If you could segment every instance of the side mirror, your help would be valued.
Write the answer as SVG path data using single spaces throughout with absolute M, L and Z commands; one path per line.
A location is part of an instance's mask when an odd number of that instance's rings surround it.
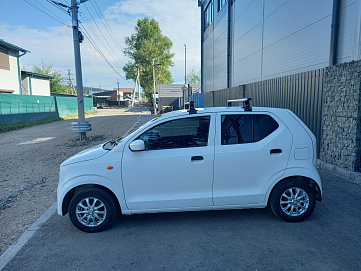
M 135 151 L 141 151 L 145 150 L 145 144 L 143 140 L 138 139 L 138 140 L 133 141 L 130 145 L 130 150 Z

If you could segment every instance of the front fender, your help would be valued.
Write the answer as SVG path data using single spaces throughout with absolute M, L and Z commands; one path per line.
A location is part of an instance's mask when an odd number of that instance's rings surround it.
M 85 185 L 89 186 L 90 185 L 94 185 L 105 188 L 111 191 L 115 196 L 121 208 L 121 209 L 126 208 L 122 187 L 122 185 L 117 184 L 110 180 L 102 176 L 96 175 L 81 175 L 83 176 L 78 176 L 72 179 L 65 183 L 60 187 L 58 187 L 57 194 L 57 199 L 58 215 L 65 215 L 63 208 L 64 200 L 67 194 L 75 188 Z

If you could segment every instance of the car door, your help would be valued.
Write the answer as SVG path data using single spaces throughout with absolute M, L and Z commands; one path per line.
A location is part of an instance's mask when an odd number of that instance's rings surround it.
M 122 164 L 122 177 L 126 204 L 130 210 L 145 210 L 149 211 L 163 209 L 213 206 L 212 199 L 213 166 L 214 156 L 214 119 L 209 115 L 188 115 L 177 119 L 165 121 L 148 129 L 128 142 L 124 149 Z M 129 144 L 138 138 L 145 142 L 145 151 L 130 151 Z
M 259 204 L 264 202 L 266 193 L 268 189 L 267 182 L 273 177 L 283 173 L 287 165 L 291 149 L 292 139 L 292 135 L 288 128 L 274 115 L 266 113 L 245 112 L 241 113 L 217 114 L 217 128 L 215 144 L 214 185 L 213 199 L 215 205 L 245 205 Z

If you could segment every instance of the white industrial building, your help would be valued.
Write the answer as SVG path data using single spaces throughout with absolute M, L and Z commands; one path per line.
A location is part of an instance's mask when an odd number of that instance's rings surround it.
M 361 0 L 199 0 L 197 4 L 201 7 L 202 28 L 201 42 L 202 60 L 202 91 L 207 92 L 236 86 L 302 72 L 322 68 L 328 66 L 361 59 Z

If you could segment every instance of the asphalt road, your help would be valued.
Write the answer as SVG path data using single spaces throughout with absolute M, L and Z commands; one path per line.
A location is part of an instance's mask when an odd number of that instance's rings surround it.
M 269 209 L 221 211 L 137 215 L 118 218 L 111 229 L 102 233 L 89 234 L 78 231 L 70 222 L 68 216 L 62 217 L 55 214 L 37 230 L 33 236 L 8 264 L 4 267 L 3 271 L 16 270 L 169 270 L 326 270 L 361 270 L 361 186 L 349 182 L 339 177 L 320 171 L 324 187 L 324 201 L 317 205 L 314 213 L 309 219 L 301 223 L 287 223 L 276 218 Z

